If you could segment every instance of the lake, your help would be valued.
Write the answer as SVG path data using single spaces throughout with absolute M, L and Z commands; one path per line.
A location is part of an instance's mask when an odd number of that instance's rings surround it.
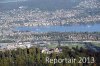
M 100 32 L 100 24 L 96 24 L 92 25 L 88 24 L 90 25 L 79 25 L 65 26 L 46 26 L 32 27 L 24 27 L 26 26 L 18 27 L 14 28 L 15 31 L 25 31 L 38 32 Z

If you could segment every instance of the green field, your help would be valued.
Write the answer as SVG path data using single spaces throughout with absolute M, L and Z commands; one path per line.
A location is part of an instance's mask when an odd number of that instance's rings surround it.
M 92 44 L 98 47 L 100 47 L 100 43 L 93 42 Z

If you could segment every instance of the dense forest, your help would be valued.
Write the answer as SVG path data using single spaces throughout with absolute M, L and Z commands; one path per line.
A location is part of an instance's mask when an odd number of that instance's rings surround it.
M 59 54 L 54 52 L 55 53 L 47 54 L 41 53 L 41 49 L 36 47 L 34 47 L 23 49 L 19 48 L 16 50 L 12 50 L 0 51 L 0 66 L 100 66 L 100 53 L 98 52 L 92 52 L 86 49 L 81 48 L 83 47 L 79 48 L 78 46 L 76 47 L 72 47 L 72 49 L 71 49 L 66 46 L 67 47 L 58 47 L 62 49 L 62 52 L 60 53 Z M 46 61 L 46 57 L 59 59 L 60 58 L 67 58 L 65 57 L 69 58 L 73 58 L 71 57 L 78 59 L 80 59 L 77 57 L 93 57 L 95 58 L 95 62 L 93 63 L 88 63 L 88 61 L 84 63 L 65 63 L 63 60 L 63 63 L 54 63 L 56 64 L 52 63 L 47 63 Z

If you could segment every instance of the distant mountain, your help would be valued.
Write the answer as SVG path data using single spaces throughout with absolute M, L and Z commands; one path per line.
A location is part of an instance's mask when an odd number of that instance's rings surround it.
M 4 9 L 3 10 L 11 9 L 15 9 L 20 7 L 21 6 L 26 6 L 30 9 L 35 8 L 39 8 L 43 10 L 52 10 L 65 9 L 70 9 L 77 5 L 81 0 L 26 0 L 28 1 L 22 0 L 5 0 L 3 1 L 4 0 L 0 1 L 0 10 Z M 19 2 L 14 2 L 17 1 Z
M 4 3 L 13 2 L 17 2 L 24 1 L 28 1 L 26 0 L 0 0 L 0 3 Z
M 100 0 L 0 0 L 0 10 L 15 9 L 20 7 L 21 6 L 26 6 L 30 9 L 35 8 L 40 8 L 42 10 L 55 10 L 59 9 L 57 10 L 62 9 L 73 9 L 74 8 L 85 9 L 100 8 Z
M 89 9 L 100 8 L 100 1 L 98 0 L 83 0 L 79 3 L 80 4 L 75 7 L 78 8 L 88 8 Z

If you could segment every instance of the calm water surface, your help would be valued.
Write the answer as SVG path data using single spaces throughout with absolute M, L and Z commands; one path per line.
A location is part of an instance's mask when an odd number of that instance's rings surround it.
M 100 32 L 100 24 L 95 24 L 93 25 L 79 25 L 65 26 L 48 26 L 34 27 L 17 27 L 13 30 L 20 31 L 26 31 L 39 32 L 75 32 L 73 31 L 78 32 Z

